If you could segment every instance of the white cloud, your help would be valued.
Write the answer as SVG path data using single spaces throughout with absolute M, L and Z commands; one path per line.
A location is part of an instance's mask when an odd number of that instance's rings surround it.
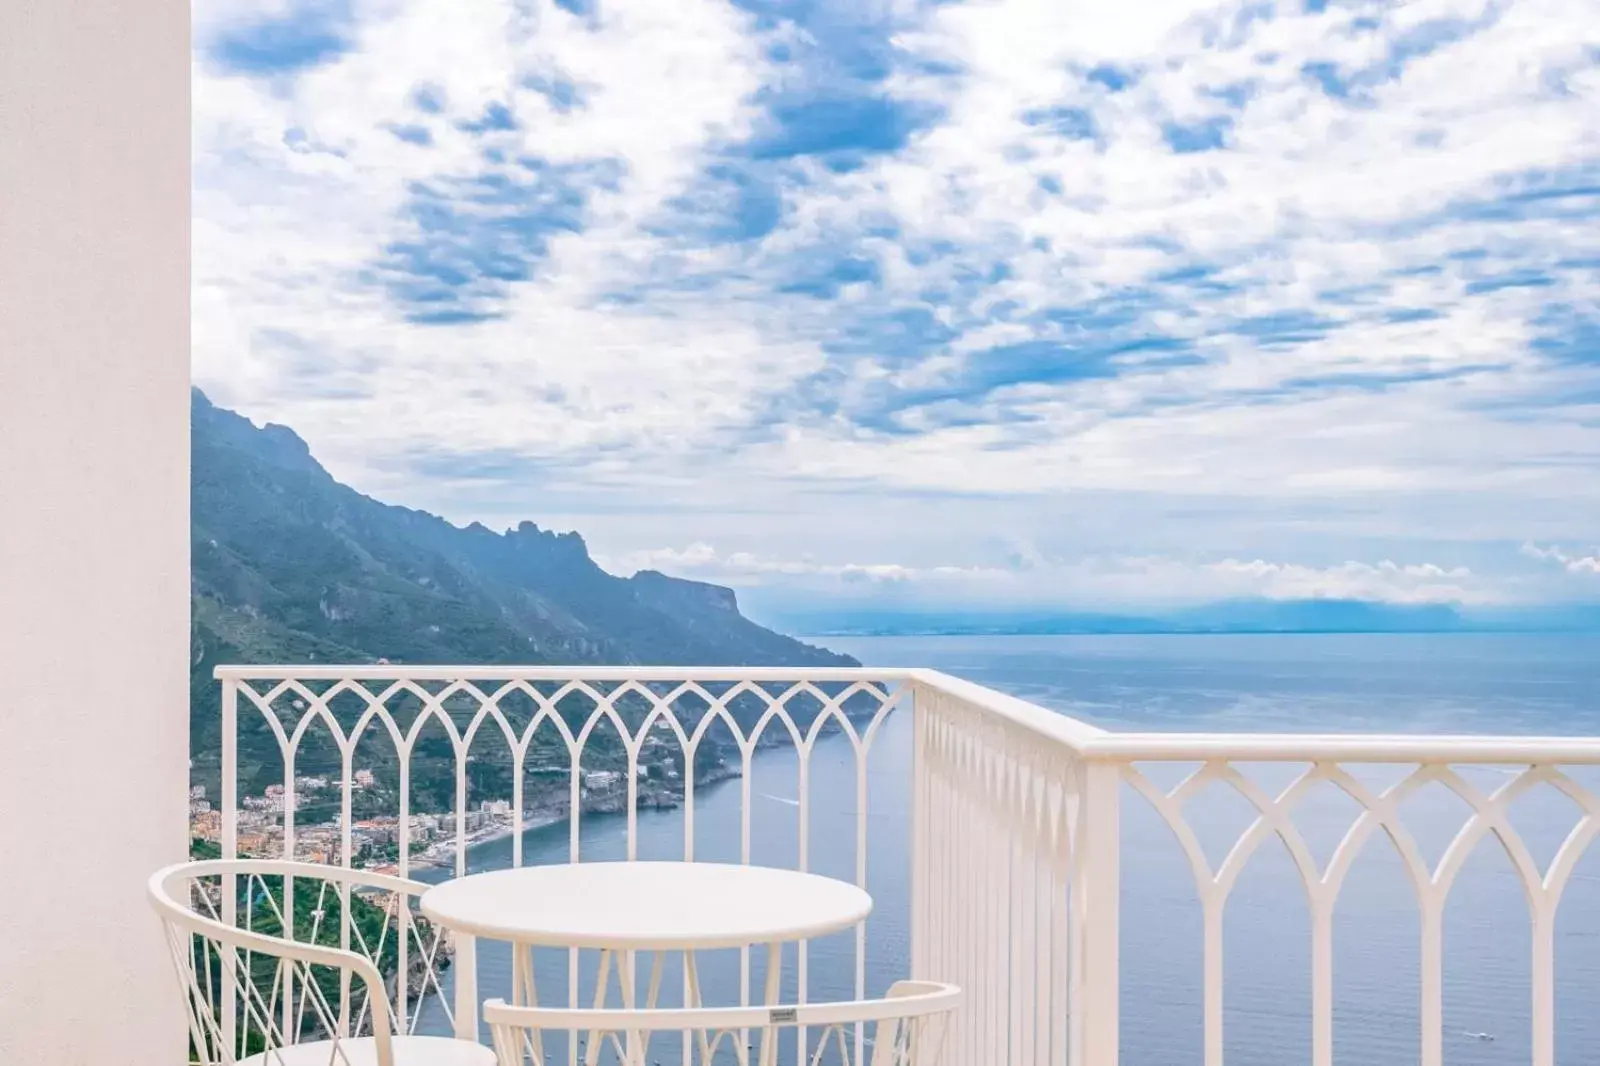
M 739 584 L 759 584 L 782 578 L 833 579 L 849 584 L 879 584 L 921 581 L 978 581 L 1009 578 L 1012 572 L 1001 568 L 946 566 L 918 567 L 892 563 L 827 563 L 808 558 L 786 559 L 744 551 L 722 553 L 708 543 L 696 542 L 683 549 L 666 548 L 646 549 L 615 556 L 602 556 L 597 560 L 604 566 L 623 574 L 650 569 L 681 575 L 709 576 Z
M 1481 578 L 1466 567 L 1419 563 L 1349 561 L 1323 566 L 1234 558 L 1195 562 L 1167 557 L 1107 556 L 1055 560 L 1027 550 L 1015 552 L 1007 565 L 950 565 L 916 566 L 894 563 L 842 563 L 735 552 L 723 553 L 704 541 L 679 549 L 658 547 L 599 560 L 619 574 L 646 568 L 749 588 L 780 586 L 803 590 L 815 601 L 825 596 L 850 600 L 884 594 L 882 589 L 850 587 L 893 585 L 898 599 L 929 604 L 971 603 L 1010 607 L 1049 605 L 1176 604 L 1245 597 L 1285 600 L 1333 599 L 1415 604 L 1426 603 L 1476 604 L 1499 601 L 1505 590 L 1494 580 Z
M 1244 561 L 1231 559 L 1209 565 L 1204 569 L 1225 581 L 1236 578 L 1253 585 L 1260 595 L 1273 599 L 1331 599 L 1418 603 L 1448 602 L 1467 603 L 1491 601 L 1494 596 L 1464 567 L 1444 568 L 1434 564 L 1398 564 L 1386 559 L 1375 564 L 1352 561 L 1329 567 L 1314 567 L 1257 560 Z
M 1530 543 L 1522 545 L 1522 553 L 1536 560 L 1558 563 L 1566 573 L 1582 575 L 1600 575 L 1600 553 L 1585 555 L 1569 551 L 1558 546 L 1543 547 Z

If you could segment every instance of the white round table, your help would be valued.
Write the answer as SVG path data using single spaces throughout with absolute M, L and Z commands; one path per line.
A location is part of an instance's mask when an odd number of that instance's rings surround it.
M 424 893 L 418 906 L 427 918 L 456 932 L 513 943 L 515 1000 L 537 1003 L 531 958 L 524 949 L 536 947 L 596 948 L 602 953 L 596 1005 L 603 1005 L 612 953 L 623 953 L 621 980 L 625 1006 L 633 1006 L 633 957 L 637 951 L 657 952 L 646 1006 L 654 1007 L 663 951 L 681 951 L 685 955 L 689 999 L 698 1004 L 699 991 L 693 951 L 768 944 L 767 1003 L 776 1002 L 782 944 L 837 932 L 865 920 L 872 908 L 872 897 L 855 885 L 814 874 L 767 867 L 708 863 L 635 861 L 533 866 L 470 875 L 437 885 Z

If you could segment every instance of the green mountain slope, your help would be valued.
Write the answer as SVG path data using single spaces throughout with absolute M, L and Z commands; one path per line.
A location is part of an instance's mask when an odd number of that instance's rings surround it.
M 192 403 L 192 713 L 194 749 L 198 756 L 218 750 L 218 688 L 209 675 L 218 662 L 389 662 L 402 663 L 855 666 L 851 659 L 765 629 L 741 616 L 732 590 L 646 571 L 625 579 L 606 573 L 591 558 L 579 534 L 549 532 L 527 522 L 501 535 L 476 524 L 463 528 L 426 513 L 380 503 L 332 479 L 293 431 L 274 424 L 259 428 L 233 412 L 216 407 L 196 389 Z

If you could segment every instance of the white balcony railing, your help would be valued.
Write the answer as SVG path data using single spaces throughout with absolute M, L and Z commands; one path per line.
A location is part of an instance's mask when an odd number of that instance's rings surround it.
M 1160 1017 L 1198 1001 L 1197 1044 L 1180 1058 L 1220 1066 L 1224 1059 L 1225 910 L 1245 868 L 1269 840 L 1280 840 L 1293 874 L 1275 885 L 1307 913 L 1309 1002 L 1299 1016 L 1313 1066 L 1334 1062 L 1336 934 L 1367 935 L 1335 920 L 1342 891 L 1375 838 L 1391 842 L 1416 907 L 1415 953 L 1396 968 L 1414 976 L 1406 1060 L 1441 1066 L 1445 1057 L 1445 935 L 1448 901 L 1470 856 L 1491 836 L 1503 850 L 1527 907 L 1523 916 L 1495 914 L 1494 936 L 1527 938 L 1527 986 L 1494 993 L 1525 1004 L 1526 1034 L 1501 1034 L 1499 1049 L 1540 1066 L 1556 1063 L 1557 911 L 1600 824 L 1590 771 L 1600 763 L 1600 739 L 1111 733 L 951 676 L 918 669 L 222 667 L 219 847 L 226 858 L 245 850 L 298 856 L 314 837 L 336 865 L 390 857 L 399 874 L 427 876 L 422 860 L 441 858 L 456 875 L 474 865 L 485 816 L 510 836 L 484 863 L 599 857 L 713 859 L 797 866 L 851 879 L 873 892 L 879 906 L 848 943 L 802 945 L 787 983 L 802 1002 L 820 989 L 864 995 L 901 976 L 952 981 L 968 991 L 950 1032 L 948 1063 L 1111 1066 L 1119 1059 L 1159 1062 L 1162 1050 L 1132 1054 L 1122 1006 Z M 1186 893 L 1191 887 L 1200 913 L 1197 972 L 1155 993 L 1171 1003 L 1133 1000 L 1123 945 L 1155 938 L 1162 956 L 1185 930 L 1124 925 L 1119 914 L 1142 892 Z M 476 1005 L 508 968 L 459 943 L 452 984 L 458 1032 L 477 1034 Z M 1152 823 L 1168 827 L 1193 886 L 1145 861 Z M 725 965 L 726 991 L 750 1002 L 752 959 L 745 952 Z M 1600 1049 L 1600 1028 L 1580 1017 L 1571 1037 L 1582 1055 Z M 573 1006 L 585 962 L 573 951 L 560 964 Z M 1246 804 L 1247 816 L 1230 829 L 1216 815 L 1218 795 Z M 566 824 L 563 846 L 528 831 L 560 815 Z M 1513 806 L 1540 795 L 1528 833 L 1513 823 Z M 1425 794 L 1454 796 L 1455 810 L 1414 801 Z M 1552 797 L 1568 806 L 1570 830 L 1550 814 Z M 386 802 L 393 820 L 361 817 Z M 1292 1057 L 1256 1049 L 1262 1062 Z

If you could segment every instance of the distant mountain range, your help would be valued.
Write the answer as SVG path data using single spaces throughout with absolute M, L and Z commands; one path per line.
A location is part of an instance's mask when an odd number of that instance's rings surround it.
M 855 610 L 847 614 L 822 612 L 784 614 L 783 624 L 798 631 L 821 636 L 874 635 L 961 635 L 1347 633 L 1552 632 L 1600 632 L 1600 607 L 1583 605 L 1516 608 L 1463 608 L 1445 604 L 1396 604 L 1334 599 L 1293 600 L 1242 599 L 1147 613 L 1109 613 L 1058 611 L 955 611 Z
M 217 663 L 395 662 L 400 663 L 856 666 L 856 660 L 782 636 L 743 617 L 732 589 L 644 571 L 625 579 L 601 570 L 577 533 L 553 533 L 528 522 L 502 534 L 476 524 L 461 528 L 433 515 L 376 501 L 336 481 L 312 456 L 306 443 L 287 427 L 259 427 L 194 391 L 192 399 L 192 712 L 195 751 L 216 751 L 218 692 L 210 672 Z

